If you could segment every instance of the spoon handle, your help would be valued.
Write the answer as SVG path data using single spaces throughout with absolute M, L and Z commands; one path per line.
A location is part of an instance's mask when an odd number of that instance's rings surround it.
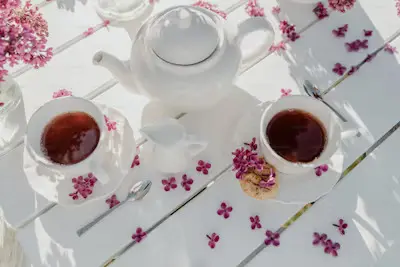
M 128 201 L 128 198 L 126 198 L 117 205 L 116 205 L 112 208 L 102 213 L 94 219 L 89 223 L 77 230 L 77 234 L 79 238 L 81 236 L 85 233 L 100 221 L 111 213 L 119 207 Z
M 333 107 L 324 100 L 321 97 L 320 99 L 321 101 L 335 113 L 343 122 L 347 122 L 347 119 L 342 115 Z

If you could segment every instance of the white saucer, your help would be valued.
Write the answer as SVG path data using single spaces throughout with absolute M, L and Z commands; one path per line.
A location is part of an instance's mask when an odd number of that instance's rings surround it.
M 120 185 L 129 172 L 133 160 L 136 153 L 136 144 L 134 139 L 133 132 L 126 118 L 117 110 L 98 104 L 103 113 L 112 121 L 116 121 L 116 130 L 108 131 L 105 140 L 106 151 L 104 155 L 103 167 L 111 178 L 108 183 L 102 184 L 97 180 L 90 195 L 85 199 L 81 197 L 77 200 L 73 200 L 69 194 L 75 192 L 72 181 L 72 177 L 64 173 L 59 173 L 37 164 L 30 156 L 25 147 L 24 150 L 24 171 L 28 181 L 32 189 L 50 201 L 55 202 L 63 206 L 78 206 L 92 201 L 98 199 L 104 198 L 113 193 Z M 87 177 L 88 174 L 82 174 L 83 177 Z
M 329 192 L 338 181 L 342 173 L 343 169 L 344 156 L 340 147 L 327 163 L 330 168 L 320 176 L 318 177 L 313 170 L 304 174 L 296 175 L 291 175 L 280 173 L 277 174 L 279 181 L 279 189 L 276 198 L 270 200 L 290 204 L 304 204 L 312 202 Z M 239 120 L 235 130 L 233 131 L 234 135 L 232 140 L 236 148 L 242 147 L 244 142 L 250 142 L 253 137 L 255 137 L 259 143 L 259 133 L 260 121 L 263 110 L 271 104 L 271 102 L 265 102 L 253 107 L 241 118 Z M 261 150 L 256 151 L 261 154 Z

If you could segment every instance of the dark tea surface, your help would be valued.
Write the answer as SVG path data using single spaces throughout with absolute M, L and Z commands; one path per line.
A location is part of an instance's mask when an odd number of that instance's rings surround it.
M 266 133 L 268 141 L 272 149 L 280 156 L 286 160 L 292 162 L 298 162 L 305 163 L 310 162 L 319 157 L 325 147 L 326 139 L 326 132 L 324 127 L 320 121 L 311 114 L 301 110 L 293 109 L 280 112 L 273 117 L 267 126 Z
M 83 112 L 72 112 L 59 115 L 49 122 L 50 123 L 46 126 L 42 135 L 42 148 L 44 153 L 51 161 L 59 164 L 68 165 L 75 164 L 87 158 L 96 148 L 100 138 L 100 130 L 95 120 L 89 115 Z

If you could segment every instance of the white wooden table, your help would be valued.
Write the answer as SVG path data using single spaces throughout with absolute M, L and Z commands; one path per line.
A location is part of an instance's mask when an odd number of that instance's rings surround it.
M 399 113 L 400 55 L 380 51 L 373 60 L 362 65 L 356 73 L 343 79 L 332 71 L 334 64 L 339 62 L 349 68 L 358 64 L 370 54 L 388 44 L 400 47 L 400 40 L 397 36 L 400 24 L 394 0 L 359 0 L 353 9 L 344 14 L 332 12 L 328 18 L 319 21 L 312 11 L 314 4 L 297 4 L 288 0 L 260 0 L 260 5 L 265 8 L 266 18 L 275 26 L 275 44 L 283 40 L 279 30 L 279 21 L 285 19 L 294 24 L 302 37 L 295 42 L 288 42 L 286 52 L 268 54 L 241 74 L 234 86 L 237 90 L 220 105 L 208 111 L 187 114 L 179 119 L 189 131 L 209 140 L 208 149 L 196 158 L 187 173 L 195 180 L 190 191 L 178 190 L 164 192 L 161 180 L 165 178 L 154 170 L 145 158 L 117 192 L 117 196 L 122 199 L 128 190 L 128 184 L 145 178 L 154 182 L 150 192 L 142 201 L 126 204 L 80 238 L 76 234 L 76 229 L 109 207 L 104 201 L 98 201 L 72 210 L 57 206 L 18 231 L 18 238 L 24 250 L 26 266 L 101 266 L 127 245 L 132 244 L 110 266 L 266 266 L 397 266 L 400 261 L 400 232 L 397 226 L 400 222 L 400 171 L 397 154 L 400 148 Z M 349 172 L 329 194 L 316 202 L 307 212 L 289 226 L 281 227 L 304 205 L 285 205 L 270 201 L 256 201 L 243 194 L 230 169 L 232 144 L 226 141 L 238 118 L 253 105 L 281 97 L 281 88 L 291 89 L 293 94 L 305 94 L 301 84 L 306 78 L 316 84 L 326 93 L 325 99 L 350 120 L 345 128 L 359 130 L 362 136 L 343 139 L 344 167 L 349 168 L 364 152 L 369 156 Z M 92 66 L 92 54 L 101 49 L 123 58 L 129 57 L 131 41 L 125 29 L 104 25 L 89 3 L 70 0 L 45 1 L 35 0 L 49 23 L 49 44 L 54 47 L 55 56 L 45 68 L 35 70 L 22 66 L 16 67 L 13 72 L 23 92 L 26 120 L 41 105 L 52 98 L 53 92 L 65 88 L 77 96 L 82 96 L 118 109 L 128 118 L 138 141 L 142 141 L 138 130 L 149 117 L 178 115 L 165 113 L 143 96 L 128 93 L 104 68 Z M 8 223 L 16 227 L 51 204 L 29 187 L 22 166 L 22 147 L 16 139 L 14 149 L 3 152 L 0 159 L 0 204 Z M 214 0 L 220 9 L 228 11 L 228 20 L 238 23 L 248 18 L 245 8 L 246 1 L 228 0 Z M 337 258 L 332 257 L 312 245 L 314 231 L 324 232 L 342 245 Z M 368 49 L 353 53 L 347 52 L 343 43 L 363 38 L 363 29 L 373 30 Z M 264 246 L 265 230 L 281 231 L 280 246 Z M 230 218 L 225 220 L 215 214 L 222 200 L 234 207 Z M 159 1 L 156 5 L 154 13 L 178 4 L 193 4 L 192 0 Z M 208 175 L 199 174 L 195 169 L 199 158 L 211 162 L 212 166 Z M 350 28 L 344 40 L 333 37 L 332 30 L 347 23 Z M 131 235 L 141 226 L 148 234 L 141 243 L 132 243 Z M 336 228 L 331 225 L 342 217 L 349 225 L 344 236 L 339 235 Z M 215 232 L 221 237 L 214 250 L 209 248 L 206 235 Z M 263 228 L 251 231 L 249 216 L 259 215 Z M 249 47 L 262 36 L 254 34 L 242 44 Z M 279 16 L 271 13 L 273 6 L 281 6 Z M 87 36 L 83 33 L 93 26 L 95 33 Z M 149 144 L 140 142 L 142 149 Z

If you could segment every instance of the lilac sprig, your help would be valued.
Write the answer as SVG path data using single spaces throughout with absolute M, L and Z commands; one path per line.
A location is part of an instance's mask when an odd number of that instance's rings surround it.
M 0 2 L 0 83 L 9 72 L 4 67 L 8 65 L 12 67 L 21 62 L 32 65 L 36 68 L 42 67 L 52 58 L 52 48 L 46 48 L 48 32 L 48 24 L 39 12 L 37 7 L 33 7 L 29 0 L 22 6 L 20 0 L 5 0 Z
M 257 149 L 256 138 L 253 138 L 251 143 L 243 143 L 248 148 L 242 147 L 236 150 L 231 154 L 234 156 L 233 161 L 233 171 L 236 171 L 236 179 L 242 179 L 243 174 L 247 173 L 249 170 L 253 169 L 262 170 L 264 161 L 258 157 L 256 150 Z

